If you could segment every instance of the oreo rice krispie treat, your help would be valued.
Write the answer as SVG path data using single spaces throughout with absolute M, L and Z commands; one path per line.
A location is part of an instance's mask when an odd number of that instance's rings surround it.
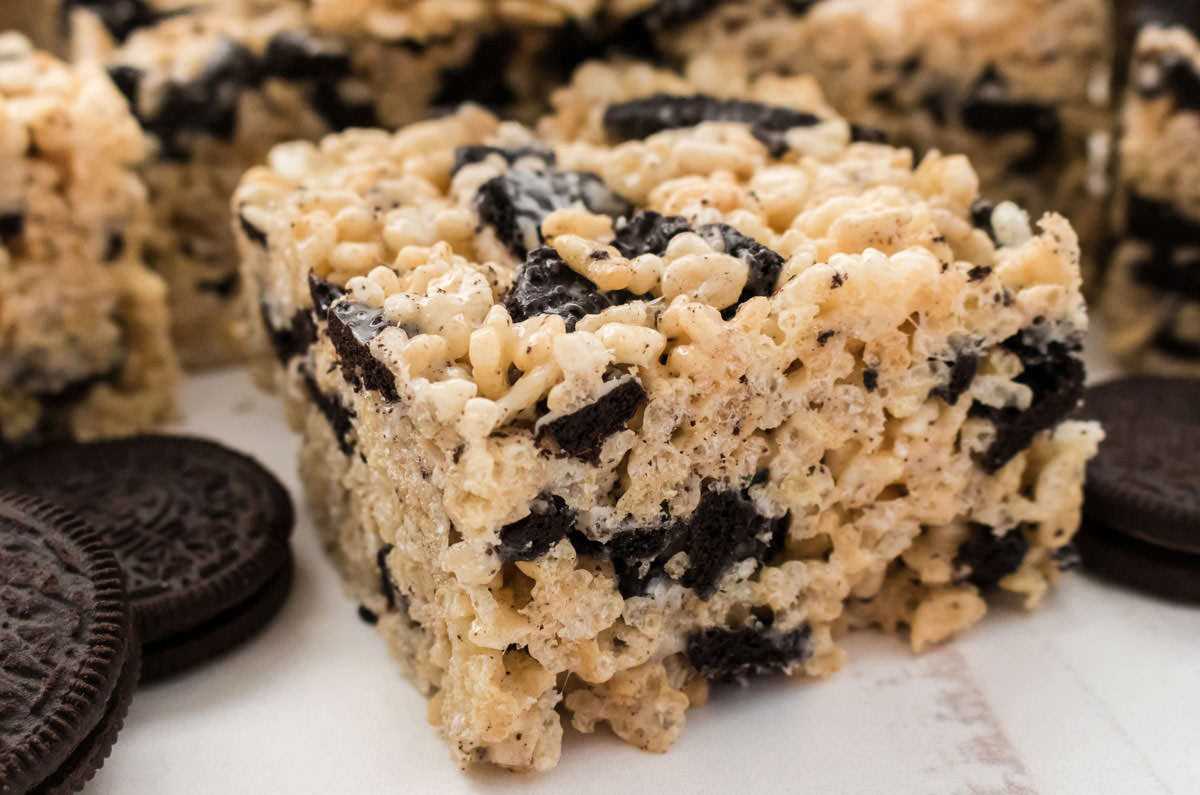
M 434 0 L 401 3 L 280 0 L 79 0 L 65 5 L 76 57 L 104 62 L 155 145 L 155 156 L 144 170 L 156 218 L 146 254 L 169 283 L 174 337 L 186 365 L 204 366 L 242 358 L 241 294 L 227 203 L 239 177 L 249 166 L 262 162 L 270 146 L 288 139 L 310 139 L 350 127 L 396 127 L 469 99 L 530 119 L 544 110 L 546 97 L 590 49 L 572 46 L 582 39 L 579 33 L 560 40 L 564 26 L 596 17 L 608 8 L 597 2 L 569 13 L 551 2 L 501 3 Z
M 681 64 L 692 79 L 711 90 L 746 73 L 809 74 L 816 77 L 834 107 L 850 121 L 883 129 L 894 144 L 968 155 L 980 176 L 982 194 L 995 201 L 1012 200 L 1027 208 L 1034 218 L 1052 209 L 1068 216 L 1083 240 L 1084 261 L 1093 260 L 1101 224 L 1109 145 L 1109 87 L 1112 52 L 1110 0 L 1006 0 L 1002 2 L 967 2 L 957 0 L 681 0 L 675 13 L 658 20 L 654 39 L 658 57 Z
M 275 148 L 234 195 L 245 279 L 293 421 L 304 433 L 301 467 L 313 512 L 350 591 L 429 702 L 428 715 L 460 763 L 485 762 L 521 770 L 550 768 L 559 757 L 563 718 L 585 732 L 603 722 L 641 749 L 665 751 L 684 727 L 684 710 L 706 699 L 707 683 L 774 671 L 822 677 L 842 665 L 837 636 L 859 626 L 906 627 L 915 650 L 939 642 L 982 617 L 989 592 L 1013 592 L 1033 606 L 1057 578 L 1077 524 L 1084 467 L 1101 437 L 1097 426 L 1062 419 L 1076 406 L 1085 375 L 1079 352 L 1086 322 L 1075 233 L 1059 215 L 1033 221 L 1014 204 L 986 205 L 966 157 L 931 154 L 915 167 L 911 152 L 883 145 L 833 114 L 809 79 L 762 77 L 731 99 L 711 97 L 668 73 L 592 66 L 561 94 L 541 136 L 474 106 L 391 133 L 359 130 Z
M 123 99 L 100 69 L 88 66 L 69 67 L 46 53 L 36 52 L 22 35 L 0 34 L 0 449 L 58 435 L 89 438 L 135 432 L 165 418 L 171 411 L 178 370 L 168 335 L 168 320 L 163 281 L 146 267 L 140 255 L 149 224 L 145 189 L 131 168 L 145 155 L 145 141 Z
M 1118 233 L 1102 301 L 1111 346 L 1127 365 L 1140 369 L 1179 374 L 1200 374 L 1200 5 L 1161 2 L 1145 4 L 1139 19 L 1142 25 L 1133 50 L 1120 139 L 1116 228 Z
M 77 58 L 102 61 L 152 141 L 155 151 L 141 172 L 150 189 L 154 221 L 146 252 L 150 265 L 163 274 L 169 286 L 173 336 L 185 363 L 194 366 L 218 364 L 243 357 L 237 263 L 228 210 L 229 198 L 242 172 L 263 159 L 272 144 L 296 138 L 315 138 L 331 130 L 379 124 L 378 103 L 405 98 L 359 78 L 371 68 L 392 69 L 409 79 L 419 81 L 418 58 L 402 48 L 388 49 L 391 66 L 376 63 L 358 70 L 346 46 L 308 34 L 303 4 L 277 1 L 261 7 L 247 2 L 172 7 L 166 2 L 152 7 L 136 1 L 131 4 L 84 4 L 72 10 L 73 42 Z M 384 53 L 360 48 L 353 57 L 369 60 Z M 131 20 L 116 12 L 134 5 L 141 11 Z M 403 108 L 402 117 L 416 112 Z

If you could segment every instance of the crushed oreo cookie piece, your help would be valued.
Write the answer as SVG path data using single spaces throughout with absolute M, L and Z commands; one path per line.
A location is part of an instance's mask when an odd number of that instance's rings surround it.
M 995 208 L 993 203 L 986 199 L 980 198 L 973 201 L 970 207 L 970 217 L 973 225 L 977 228 L 985 231 L 995 244 L 996 241 L 995 233 L 991 222 L 993 212 Z
M 1173 55 L 1136 67 L 1138 77 L 1135 87 L 1139 95 L 1147 99 L 1152 99 L 1163 96 L 1171 96 L 1178 110 L 1195 111 L 1200 109 L 1200 78 L 1190 58 L 1180 55 Z
M 268 238 L 266 233 L 255 226 L 247 219 L 245 215 L 239 212 L 238 217 L 238 221 L 241 231 L 249 241 L 262 248 L 267 248 L 268 242 Z
M 406 599 L 405 595 L 401 593 L 391 574 L 390 570 L 387 564 L 387 557 L 394 548 L 393 544 L 386 544 L 379 549 L 376 554 L 376 564 L 379 571 L 380 583 L 380 591 L 385 597 L 388 610 L 395 609 L 402 599 Z
M 324 318 L 332 306 L 345 295 L 344 289 L 320 276 L 310 270 L 308 277 L 308 283 L 310 296 L 313 303 L 314 309 L 318 316 Z
M 820 118 L 811 113 L 749 101 L 732 99 L 723 100 L 709 95 L 676 96 L 660 93 L 651 96 L 609 106 L 604 112 L 603 125 L 610 135 L 623 140 L 642 139 L 664 130 L 696 126 L 704 121 L 748 123 L 752 134 L 766 146 L 772 155 L 778 157 L 787 151 L 786 132 L 795 127 L 805 127 L 819 124 Z
M 112 263 L 118 260 L 124 254 L 126 246 L 125 236 L 122 232 L 113 230 L 107 234 L 102 259 L 103 263 Z
M 340 46 L 292 31 L 284 30 L 274 35 L 268 43 L 262 58 L 262 69 L 266 74 L 289 80 L 311 79 L 326 82 L 335 81 L 351 74 L 351 58 Z
M 155 10 L 144 0 L 68 0 L 63 7 L 64 17 L 69 14 L 72 7 L 78 6 L 88 10 L 95 15 L 118 43 L 124 42 L 126 38 L 135 31 L 156 24 L 161 21 L 172 17 L 190 13 L 193 9 L 189 7 L 169 10 Z M 45 0 L 31 0 L 35 2 L 42 2 Z
M 929 395 L 942 399 L 947 405 L 955 405 L 960 397 L 973 383 L 978 367 L 979 358 L 976 353 L 965 352 L 958 355 L 950 365 L 948 378 L 946 383 L 932 390 Z
M 1008 93 L 1007 82 L 994 65 L 989 65 L 976 81 L 961 110 L 962 123 L 969 129 L 987 135 L 997 135 L 1022 131 L 1030 133 L 1033 139 L 1030 151 L 1009 163 L 1009 170 L 1015 173 L 1027 174 L 1035 172 L 1051 161 L 1059 150 L 1062 139 L 1062 123 L 1056 108 L 1052 105 L 1026 100 L 1014 100 Z
M 625 303 L 639 298 L 625 290 L 604 292 L 598 290 L 593 283 L 572 269 L 561 259 L 553 248 L 541 247 L 533 251 L 517 271 L 505 305 L 514 322 L 520 322 L 539 315 L 554 314 L 564 318 L 567 331 L 572 331 L 580 318 Z
M 458 106 L 465 102 L 474 102 L 496 111 L 504 111 L 515 102 L 516 96 L 508 81 L 508 67 L 518 50 L 518 40 L 512 31 L 500 31 L 480 39 L 472 56 L 464 65 L 441 72 L 439 89 L 432 98 L 431 106 L 437 108 L 449 108 Z
M 977 462 L 989 473 L 994 473 L 1031 444 L 1037 434 L 1056 425 L 1075 409 L 1082 397 L 1085 378 L 1085 367 L 1079 356 L 1082 346 L 1079 341 L 1050 340 L 1046 335 L 1046 328 L 1028 327 L 1001 344 L 1021 359 L 1025 370 L 1014 380 L 1029 387 L 1033 393 L 1032 404 L 1023 411 L 1014 407 L 996 408 L 977 402 L 971 407 L 970 416 L 985 418 L 995 424 L 995 439 L 979 457 Z
M 553 546 L 566 537 L 575 526 L 575 514 L 560 496 L 544 492 L 532 501 L 529 515 L 500 529 L 500 543 L 495 549 L 503 562 L 535 560 L 546 554 Z
M 339 356 L 343 377 L 357 390 L 377 391 L 389 402 L 399 401 L 399 396 L 395 384 L 395 376 L 387 366 L 372 355 L 368 345 L 387 325 L 381 310 L 370 308 L 363 304 L 351 301 L 341 301 L 331 307 L 327 314 L 329 337 Z
M 511 167 L 519 160 L 527 158 L 540 160 L 545 168 L 553 168 L 556 163 L 556 156 L 553 150 L 548 147 L 534 144 L 525 146 L 502 147 L 483 145 L 473 145 L 458 147 L 455 151 L 454 162 L 451 172 L 452 177 L 465 166 L 485 161 L 490 155 L 500 155 Z
M 722 311 L 722 316 L 729 320 L 736 312 L 737 306 L 753 297 L 760 296 L 771 296 L 785 261 L 782 256 L 752 238 L 742 234 L 727 224 L 715 223 L 701 226 L 696 231 L 714 250 L 736 257 L 748 265 L 747 281 L 736 303 Z
M 643 254 L 649 253 L 660 255 L 664 254 L 670 241 L 677 235 L 692 230 L 686 219 L 681 216 L 664 216 L 652 210 L 637 210 L 632 217 L 617 227 L 613 246 L 625 257 L 631 259 Z
M 186 160 L 190 152 L 183 134 L 190 132 L 204 133 L 228 141 L 235 131 L 238 105 L 242 92 L 248 87 L 259 84 L 262 76 L 259 62 L 249 50 L 231 39 L 222 39 L 201 73 L 191 81 L 166 83 L 156 113 L 151 117 L 138 116 L 143 128 L 160 140 L 161 156 L 170 160 Z
M 370 102 L 357 102 L 344 97 L 337 83 L 321 82 L 316 85 L 311 96 L 312 105 L 332 132 L 337 132 L 352 128 L 374 128 L 381 125 L 376 113 L 374 105 Z
M 346 456 L 352 455 L 355 449 L 353 438 L 353 419 L 356 413 L 351 409 L 343 406 L 337 396 L 324 393 L 311 374 L 306 371 L 302 373 L 306 389 L 312 402 L 327 420 L 337 440 L 339 449 Z
M 1158 330 L 1152 339 L 1150 344 L 1153 349 L 1168 356 L 1185 361 L 1200 361 L 1200 340 L 1188 339 L 1181 336 L 1175 327 L 1175 322 L 1172 320 Z
M 285 365 L 298 356 L 303 355 L 317 339 L 317 331 L 309 313 L 303 310 L 295 312 L 288 326 L 278 326 L 273 322 L 270 311 L 265 303 L 260 303 L 260 314 L 272 348 L 280 362 Z
M 650 32 L 657 33 L 672 29 L 686 23 L 690 23 L 707 14 L 719 6 L 722 0 L 660 0 L 646 11 L 643 18 L 643 23 Z
M 741 680 L 750 676 L 788 670 L 807 659 L 812 653 L 810 641 L 811 628 L 806 624 L 787 632 L 757 627 L 738 629 L 709 628 L 692 634 L 687 640 L 686 655 L 691 664 L 704 678 L 712 680 Z
M 882 129 L 870 126 L 857 124 L 851 124 L 851 142 L 858 142 L 884 144 L 888 144 L 888 134 Z
M 538 423 L 537 433 L 539 440 L 545 435 L 552 437 L 563 451 L 574 457 L 595 461 L 605 440 L 614 433 L 624 428 L 646 399 L 646 393 L 639 380 L 629 377 L 618 382 L 594 402 L 567 415 L 552 418 L 547 417 Z
M 20 238 L 24 234 L 25 214 L 23 211 L 9 211 L 0 213 L 0 244 L 7 245 Z
M 142 70 L 132 66 L 124 65 L 116 65 L 108 68 L 108 75 L 118 90 L 125 98 L 129 104 L 131 110 L 136 116 L 137 95 L 141 80 L 144 75 Z
M 1065 572 L 1073 570 L 1079 567 L 1081 563 L 1081 559 L 1077 546 L 1073 543 L 1069 543 L 1054 550 L 1051 554 L 1051 558 L 1060 572 Z
M 962 578 L 982 589 L 992 588 L 1004 577 L 1018 570 L 1028 549 L 1028 543 L 1024 533 L 1025 525 L 1020 525 L 998 535 L 993 527 L 972 521 L 969 525 L 969 537 L 960 544 L 953 562 L 956 568 L 967 570 Z
M 1193 301 L 1200 301 L 1200 252 L 1193 251 L 1187 254 L 1174 250 L 1169 246 L 1156 246 L 1148 257 L 1134 262 L 1131 268 L 1131 276 L 1135 282 L 1158 291 L 1178 295 Z
M 650 581 L 665 574 L 665 565 L 674 556 L 682 552 L 687 554 L 689 565 L 678 582 L 693 591 L 705 601 L 716 593 L 721 578 L 735 563 L 752 558 L 761 562 L 769 561 L 783 546 L 790 523 L 790 514 L 776 519 L 759 514 L 747 490 L 718 490 L 710 484 L 705 490 L 697 507 L 691 515 L 661 528 L 625 531 L 614 536 L 606 545 L 618 575 L 621 593 L 627 597 L 643 594 Z
M 1126 223 L 1128 232 L 1134 237 L 1159 244 L 1172 243 L 1193 245 L 1200 240 L 1200 219 L 1193 219 L 1183 214 L 1168 203 L 1143 196 L 1134 191 L 1128 191 L 1126 209 L 1127 218 Z
M 481 220 L 494 229 L 498 237 L 516 257 L 521 258 L 544 242 L 540 228 L 542 220 L 552 211 L 580 204 L 592 212 L 607 215 L 615 219 L 632 214 L 633 206 L 629 201 L 610 190 L 600 177 L 589 172 L 571 171 L 514 169 L 485 182 L 476 193 L 475 205 Z

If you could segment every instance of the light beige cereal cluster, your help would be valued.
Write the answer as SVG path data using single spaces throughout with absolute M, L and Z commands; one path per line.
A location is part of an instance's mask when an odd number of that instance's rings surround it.
M 1200 100 L 1194 87 L 1200 83 L 1200 43 L 1195 32 L 1181 26 L 1149 24 L 1140 31 L 1133 54 L 1123 116 L 1115 224 L 1119 242 L 1114 249 L 1101 306 L 1106 319 L 1111 349 L 1130 367 L 1169 374 L 1200 375 L 1200 156 Z
M 1098 255 L 1110 144 L 1109 88 L 1113 43 L 1112 12 L 1108 0 L 1009 0 L 1005 2 L 963 2 L 959 0 L 822 0 L 808 4 L 779 0 L 721 0 L 714 10 L 663 30 L 657 39 L 664 52 L 684 62 L 688 76 L 707 91 L 734 94 L 745 74 L 812 74 L 840 113 L 853 122 L 882 128 L 897 145 L 967 154 L 979 174 L 982 194 L 995 201 L 1010 200 L 1028 208 L 1035 217 L 1048 210 L 1064 212 L 1082 236 L 1085 262 Z
M 390 134 L 362 130 L 274 148 L 268 166 L 250 171 L 234 197 L 259 349 L 274 353 L 276 382 L 304 439 L 301 467 L 318 524 L 354 598 L 374 614 L 394 653 L 429 700 L 429 716 L 460 761 L 542 770 L 557 763 L 564 718 L 585 732 L 603 723 L 640 748 L 666 751 L 684 726 L 686 707 L 704 702 L 708 681 L 775 670 L 822 677 L 842 665 L 838 634 L 865 625 L 907 629 L 914 649 L 941 641 L 981 618 L 992 590 L 1014 591 L 1032 607 L 1057 578 L 1078 520 L 1084 466 L 1101 437 L 1093 424 L 1064 421 L 1083 385 L 1078 345 L 1086 325 L 1075 233 L 1059 215 L 1032 219 L 1013 204 L 999 204 L 978 229 L 978 178 L 966 158 L 931 153 L 916 164 L 910 151 L 863 141 L 825 106 L 810 80 L 763 77 L 745 88 L 758 105 L 696 104 L 697 87 L 665 72 L 591 66 L 559 97 L 541 135 L 473 107 Z M 672 128 L 613 141 L 609 112 L 652 125 L 686 117 Z
M 134 432 L 163 419 L 171 411 L 178 369 L 167 335 L 167 315 L 162 281 L 146 268 L 140 252 L 149 227 L 145 190 L 131 168 L 144 157 L 145 141 L 121 97 L 100 70 L 93 67 L 70 68 L 47 54 L 34 52 L 28 41 L 16 34 L 0 35 L 0 436 L 5 446 L 58 436 L 88 438 Z

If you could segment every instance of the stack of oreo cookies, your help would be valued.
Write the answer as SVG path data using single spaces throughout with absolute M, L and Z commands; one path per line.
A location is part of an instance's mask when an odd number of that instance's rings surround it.
M 1089 464 L 1083 526 L 1075 540 L 1084 565 L 1100 575 L 1173 600 L 1200 603 L 1200 380 L 1141 376 L 1110 382 L 1088 390 L 1084 412 L 1088 418 L 1102 421 L 1107 436 L 1098 457 Z
M 0 465 L 0 793 L 77 792 L 102 764 L 116 738 L 137 684 L 174 674 L 227 651 L 256 632 L 277 613 L 289 592 L 294 572 L 289 542 L 294 516 L 291 500 L 283 486 L 254 460 L 213 443 L 190 437 L 147 436 L 88 444 L 63 443 L 33 450 Z

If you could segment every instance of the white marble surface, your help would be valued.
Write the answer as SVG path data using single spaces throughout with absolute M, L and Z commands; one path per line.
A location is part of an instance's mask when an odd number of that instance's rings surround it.
M 296 440 L 279 417 L 274 399 L 255 390 L 245 372 L 228 371 L 188 379 L 181 429 L 221 440 L 257 456 L 286 482 L 300 508 L 294 543 L 298 569 L 295 590 L 277 620 L 259 637 L 221 661 L 139 692 L 113 754 L 87 791 L 93 793 L 498 793 L 502 792 L 659 793 L 803 792 L 808 793 L 1037 793 L 1061 795 L 1200 793 L 1200 610 L 1165 603 L 1074 573 L 1033 616 L 1001 608 L 957 642 L 916 658 L 896 639 L 867 632 L 847 639 L 848 664 L 830 681 L 809 683 L 769 677 L 746 688 L 716 688 L 709 705 L 688 713 L 688 726 L 677 746 L 664 757 L 641 752 L 604 733 L 586 736 L 568 730 L 561 765 L 537 778 L 494 771 L 462 775 L 424 719 L 425 703 L 394 668 L 375 632 L 359 621 L 315 539 L 294 471 Z M 1097 358 L 1092 373 L 1103 378 L 1114 369 Z

